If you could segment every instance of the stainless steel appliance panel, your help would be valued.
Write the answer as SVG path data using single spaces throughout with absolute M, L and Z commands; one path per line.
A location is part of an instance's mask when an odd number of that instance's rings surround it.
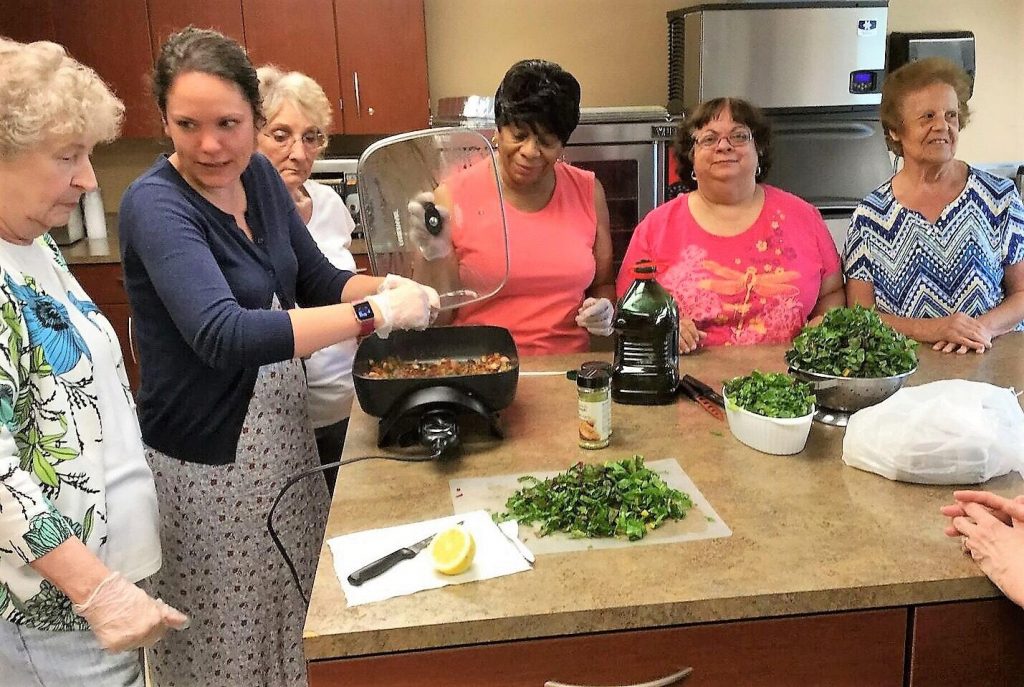
M 879 120 L 860 119 L 816 118 L 812 116 L 771 117 L 773 133 L 773 163 L 765 181 L 801 197 L 820 209 L 853 209 L 865 196 L 891 176 L 893 172 Z
M 711 8 L 685 14 L 684 104 L 689 110 L 700 102 L 717 97 L 742 97 L 763 108 L 816 108 L 878 105 L 880 92 L 855 93 L 851 82 L 853 72 L 885 69 L 887 7 L 776 7 L 768 9 L 747 9 L 731 6 L 721 10 Z

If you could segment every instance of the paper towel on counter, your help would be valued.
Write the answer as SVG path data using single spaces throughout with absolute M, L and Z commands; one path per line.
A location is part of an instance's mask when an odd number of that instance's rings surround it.
M 513 543 L 507 538 L 493 521 L 489 513 L 482 510 L 463 514 L 392 527 L 363 531 L 328 539 L 336 573 L 349 606 L 354 606 L 450 585 L 488 579 L 529 570 L 531 566 Z M 412 544 L 455 524 L 461 520 L 473 536 L 476 546 L 476 554 L 468 570 L 458 575 L 448 576 L 434 570 L 428 547 L 413 559 L 402 561 L 386 572 L 358 586 L 352 586 L 347 579 L 348 575 L 366 565 L 398 549 Z M 516 537 L 516 529 L 506 529 L 510 536 Z

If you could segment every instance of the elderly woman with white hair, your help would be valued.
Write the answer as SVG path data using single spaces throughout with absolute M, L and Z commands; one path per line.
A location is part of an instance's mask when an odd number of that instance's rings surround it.
M 354 272 L 356 265 L 350 250 L 354 222 L 344 203 L 334 190 L 310 179 L 313 162 L 327 145 L 326 133 L 331 122 L 331 105 L 321 86 L 305 74 L 293 71 L 285 73 L 273 66 L 267 65 L 257 70 L 265 120 L 258 139 L 258 148 L 273 164 L 280 174 L 295 203 L 299 215 L 325 257 L 337 268 Z M 351 372 L 357 341 L 349 339 L 317 351 L 306 362 L 309 413 L 314 428 L 319 456 L 323 464 L 338 461 L 343 448 L 354 391 Z M 335 466 L 325 472 L 329 488 L 333 491 L 338 470 Z
M 183 628 L 186 616 L 144 592 L 134 583 L 156 572 L 161 563 L 156 497 L 114 329 L 70 273 L 47 231 L 66 222 L 83 193 L 97 186 L 89 157 L 95 144 L 115 139 L 125 110 L 95 73 L 66 55 L 63 47 L 47 42 L 24 44 L 0 38 L 0 263 L 0 529 L 0 672 L 6 685 L 144 685 L 137 648 L 155 643 L 169 627 Z

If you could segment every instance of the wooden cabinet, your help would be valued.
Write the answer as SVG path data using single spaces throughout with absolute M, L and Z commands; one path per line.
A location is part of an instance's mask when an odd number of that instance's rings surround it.
M 21 42 L 31 42 L 39 40 L 55 40 L 55 31 L 53 21 L 53 11 L 49 3 L 38 0 L 6 0 L 0 13 L 0 35 Z
M 125 367 L 132 390 L 137 392 L 139 385 L 139 369 L 131 348 L 130 327 L 130 313 L 121 266 L 117 263 L 99 263 L 95 264 L 76 264 L 70 266 L 71 271 L 86 292 L 111 323 L 117 335 L 121 348 Z
M 0 33 L 22 41 L 51 40 L 63 44 L 72 56 L 96 70 L 127 106 L 123 137 L 158 137 L 163 128 L 148 85 L 157 51 L 169 34 L 188 25 L 213 28 L 244 44 L 255 67 L 269 63 L 308 74 L 323 87 L 334 109 L 333 133 L 362 134 L 387 134 L 427 127 L 429 119 L 424 11 L 422 0 L 12 0 L 0 16 Z
M 655 680 L 691 666 L 694 672 L 680 684 L 684 687 L 723 685 L 767 686 L 846 685 L 903 686 L 907 609 L 879 610 L 737 622 L 524 641 L 312 663 L 308 665 L 310 686 L 382 687 L 389 684 L 410 687 L 539 687 L 549 680 L 576 685 L 636 684 Z
M 346 134 L 385 134 L 427 128 L 429 120 L 429 98 L 427 82 L 426 44 L 423 0 L 335 0 L 335 15 L 342 97 L 345 105 L 343 110 L 344 130 Z
M 244 46 L 245 38 L 243 26 L 242 0 L 148 0 L 149 14 L 149 26 L 154 58 L 155 60 L 161 46 L 168 36 L 190 25 L 200 28 L 209 28 L 214 29 L 234 39 Z
M 912 610 L 912 636 L 909 685 L 916 687 L 967 685 L 974 687 L 1018 685 L 1024 680 L 1024 610 L 1005 599 L 996 599 L 920 606 Z
M 246 46 L 254 66 L 272 63 L 284 69 L 303 72 L 320 84 L 331 103 L 334 114 L 332 132 L 339 133 L 343 131 L 341 111 L 341 95 L 339 87 L 337 42 L 334 30 L 334 8 L 331 0 L 243 0 Z
M 126 137 L 154 137 L 160 133 L 159 117 L 147 83 L 153 67 L 146 0 L 51 0 L 55 41 L 63 45 L 74 58 L 95 70 L 125 104 L 126 114 L 122 135 Z

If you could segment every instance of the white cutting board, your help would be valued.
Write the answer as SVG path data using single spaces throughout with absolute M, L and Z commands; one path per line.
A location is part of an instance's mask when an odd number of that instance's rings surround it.
M 575 539 L 560 531 L 540 538 L 536 528 L 520 525 L 519 538 L 537 555 L 605 548 L 619 548 L 631 546 L 674 543 L 731 536 L 732 532 L 674 458 L 645 462 L 646 467 L 660 475 L 668 485 L 689 495 L 694 506 L 681 521 L 668 520 L 660 527 L 650 532 L 642 539 L 632 542 L 624 538 L 591 538 Z M 518 481 L 522 474 L 513 474 L 475 478 L 455 479 L 449 481 L 450 493 L 455 513 L 459 514 L 483 509 L 493 513 L 504 512 L 507 499 L 524 485 Z M 542 480 L 557 475 L 558 471 L 525 473 Z

